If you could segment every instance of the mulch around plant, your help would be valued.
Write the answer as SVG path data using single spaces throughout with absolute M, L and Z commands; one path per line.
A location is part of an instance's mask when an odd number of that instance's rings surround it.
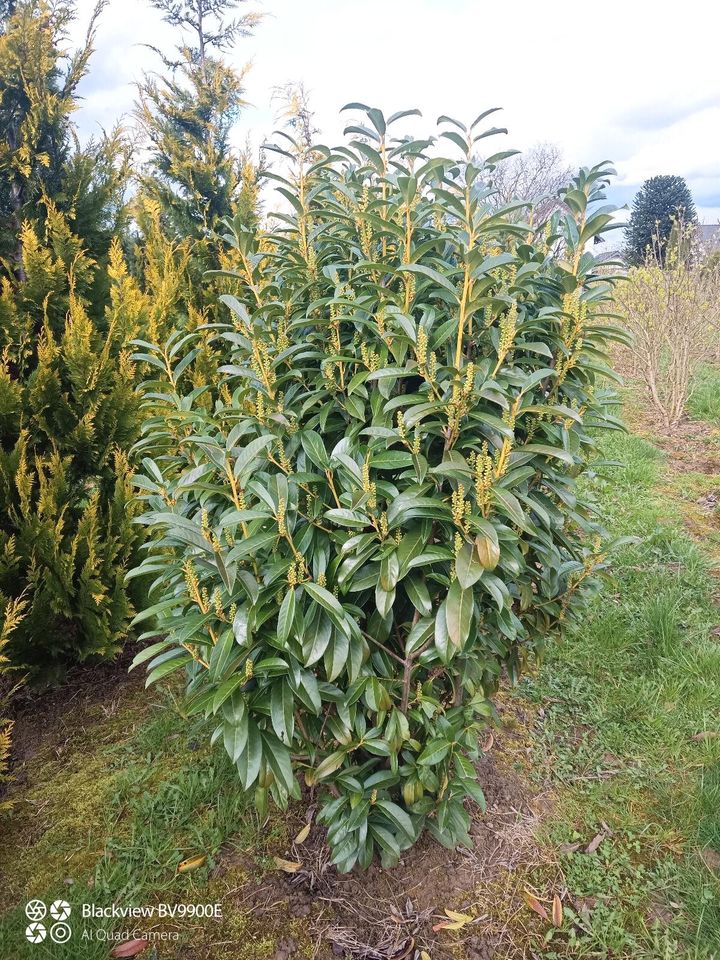
M 330 864 L 323 829 L 313 826 L 306 840 L 278 853 L 279 858 L 300 865 L 294 874 L 270 869 L 255 884 L 247 879 L 258 869 L 250 854 L 225 850 L 220 856 L 216 874 L 231 882 L 233 872 L 240 871 L 246 879 L 223 903 L 223 913 L 243 912 L 247 917 L 248 937 L 267 938 L 278 944 L 274 953 L 248 951 L 247 956 L 281 960 L 303 957 L 323 958 L 342 957 L 352 960 L 419 960 L 424 950 L 433 960 L 462 957 L 475 960 L 509 956 L 513 916 L 529 911 L 522 897 L 523 881 L 529 870 L 548 859 L 535 836 L 550 803 L 547 797 L 532 790 L 524 774 L 513 768 L 527 763 L 527 730 L 501 728 L 477 768 L 487 802 L 486 814 L 472 806 L 471 849 L 447 850 L 427 835 L 391 870 L 374 863 L 367 871 L 341 875 Z M 215 957 L 213 942 L 193 943 L 192 960 Z M 295 812 L 297 822 L 289 825 L 289 836 L 297 836 L 306 824 L 299 804 Z M 466 915 L 468 921 L 456 932 L 448 927 L 453 922 L 446 910 Z M 506 716 L 524 714 L 515 704 L 503 708 Z M 301 943 L 293 932 L 300 928 L 305 932 Z

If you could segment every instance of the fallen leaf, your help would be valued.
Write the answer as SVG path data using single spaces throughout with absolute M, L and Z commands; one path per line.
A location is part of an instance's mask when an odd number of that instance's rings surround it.
M 598 848 L 607 835 L 602 831 L 596 835 L 590 842 L 585 849 L 585 852 L 588 854 L 594 853 Z
M 423 949 L 420 953 L 420 960 L 432 960 L 431 956 L 425 951 Z
M 288 873 L 295 873 L 301 868 L 302 864 L 299 862 L 286 860 L 275 856 L 274 861 L 276 868 Z
M 564 843 L 560 844 L 558 848 L 558 853 L 566 855 L 571 854 L 575 852 L 580 849 L 581 845 L 578 841 L 574 843 Z
M 719 737 L 720 737 L 720 731 L 701 731 L 690 738 L 695 742 L 701 742 Z
M 485 753 L 489 752 L 492 748 L 494 744 L 494 734 L 490 731 L 487 739 L 481 748 L 481 752 Z
M 544 907 L 533 894 L 526 890 L 523 893 L 523 897 L 528 907 L 542 918 L 547 921 L 549 918 L 547 911 Z
M 388 954 L 389 960 L 405 960 L 415 953 L 415 942 L 414 938 L 410 937 L 400 945 L 396 952 L 392 954 Z
M 301 830 L 295 838 L 294 843 L 296 844 L 300 844 L 304 843 L 308 836 L 310 832 L 311 828 L 311 824 L 307 824 L 306 826 L 301 829 Z
M 110 951 L 110 956 L 114 958 L 128 958 L 136 956 L 145 950 L 149 944 L 149 940 L 139 939 L 134 939 L 117 945 Z
M 452 921 L 452 924 L 446 927 L 446 929 L 460 929 L 474 920 L 473 916 L 455 911 L 445 908 L 444 912 L 448 918 Z
M 200 855 L 183 861 L 177 866 L 178 873 L 184 873 L 198 868 L 204 864 L 207 858 L 206 855 Z
M 553 899 L 552 914 L 552 922 L 555 927 L 561 927 L 563 922 L 563 917 L 562 904 L 559 895 L 555 894 Z

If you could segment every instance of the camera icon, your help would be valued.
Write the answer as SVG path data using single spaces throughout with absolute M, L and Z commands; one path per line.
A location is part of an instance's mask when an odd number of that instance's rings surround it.
M 58 944 L 64 944 L 71 938 L 72 932 L 70 927 L 67 923 L 59 922 L 52 925 L 50 929 L 50 937 L 52 941 Z
M 26 927 L 25 932 L 26 939 L 33 944 L 43 943 L 47 935 L 47 930 L 44 924 L 36 921 L 37 922 L 32 922 Z
M 52 903 L 49 909 L 50 916 L 57 921 L 66 921 L 70 915 L 71 911 L 71 906 L 66 900 L 58 899 Z
M 45 917 L 47 913 L 47 909 L 45 903 L 38 899 L 32 899 L 26 904 L 25 911 L 29 920 L 34 921 L 42 921 Z

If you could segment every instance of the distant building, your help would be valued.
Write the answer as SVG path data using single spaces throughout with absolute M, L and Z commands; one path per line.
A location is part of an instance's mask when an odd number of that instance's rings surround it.
M 699 224 L 697 228 L 697 240 L 708 253 L 720 250 L 720 224 Z

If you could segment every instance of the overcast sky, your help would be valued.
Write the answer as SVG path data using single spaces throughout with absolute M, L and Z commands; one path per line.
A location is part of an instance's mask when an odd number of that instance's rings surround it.
M 237 141 L 262 142 L 274 129 L 273 88 L 291 81 L 303 81 L 309 92 L 323 142 L 339 143 L 346 118 L 337 111 L 348 101 L 362 101 L 388 112 L 417 106 L 423 113 L 423 133 L 434 133 L 436 117 L 442 112 L 469 122 L 483 109 L 501 105 L 505 110 L 492 119 L 510 130 L 495 149 L 524 148 L 542 140 L 557 143 L 573 166 L 612 159 L 619 174 L 611 198 L 617 204 L 629 203 L 643 180 L 655 174 L 680 174 L 688 180 L 703 223 L 720 222 L 720 75 L 719 62 L 720 4 L 715 0 L 628 0 L 618 5 L 586 0 L 328 0 L 247 0 L 242 9 L 264 12 L 265 18 L 252 38 L 241 40 L 229 58 L 237 65 L 252 63 L 246 80 L 249 105 L 238 127 Z M 85 133 L 110 125 L 133 108 L 135 80 L 158 63 L 147 42 L 170 50 L 174 38 L 147 0 L 111 0 L 101 17 L 94 59 L 81 91 L 86 99 L 77 119 Z M 81 34 L 95 0 L 79 0 L 76 33 Z

